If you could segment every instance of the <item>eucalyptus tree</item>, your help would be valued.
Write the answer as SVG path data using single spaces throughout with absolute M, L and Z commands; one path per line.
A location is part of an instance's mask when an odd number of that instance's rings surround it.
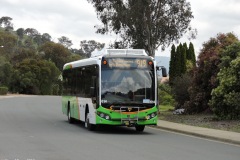
M 103 24 L 95 26 L 97 29 L 97 33 L 104 34 L 113 32 L 121 37 L 121 42 L 116 42 L 126 46 L 134 48 L 142 48 L 146 50 L 149 55 L 154 55 L 156 50 L 161 46 L 162 50 L 163 49 L 174 41 L 179 40 L 187 31 L 191 30 L 190 23 L 193 17 L 191 9 L 190 3 L 185 0 L 181 0 L 177 1 L 173 0 L 107 0 L 103 1 L 95 0 L 88 0 L 95 7 L 98 17 Z

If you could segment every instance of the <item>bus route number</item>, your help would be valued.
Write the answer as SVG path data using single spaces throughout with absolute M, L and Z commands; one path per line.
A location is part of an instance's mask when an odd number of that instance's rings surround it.
M 143 68 L 147 67 L 147 63 L 146 60 L 138 60 L 140 59 L 136 60 L 138 67 Z

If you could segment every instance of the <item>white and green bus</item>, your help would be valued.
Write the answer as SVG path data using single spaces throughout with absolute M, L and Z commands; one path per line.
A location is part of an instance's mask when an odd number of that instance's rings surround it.
M 166 69 L 163 67 L 157 67 L 154 59 L 146 54 L 144 50 L 136 49 L 106 49 L 92 54 L 91 58 L 76 61 L 65 64 L 63 68 L 63 85 L 62 108 L 62 112 L 67 115 L 69 123 L 73 123 L 75 120 L 79 120 L 85 123 L 85 127 L 93 131 L 97 126 L 106 125 L 113 125 L 135 127 L 137 131 L 143 131 L 146 125 L 156 125 L 158 118 L 157 116 L 158 112 L 157 79 L 157 70 L 162 69 L 163 76 L 166 76 Z

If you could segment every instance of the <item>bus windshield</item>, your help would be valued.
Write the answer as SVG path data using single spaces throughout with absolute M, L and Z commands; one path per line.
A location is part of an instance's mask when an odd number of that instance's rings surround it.
M 155 102 L 154 85 L 154 72 L 148 69 L 126 68 L 125 69 L 121 68 L 113 68 L 115 69 L 107 68 L 102 68 L 101 83 L 101 103 L 104 104 L 104 103 L 109 104 L 122 104 L 126 103 L 135 104 L 149 103 L 153 103 Z

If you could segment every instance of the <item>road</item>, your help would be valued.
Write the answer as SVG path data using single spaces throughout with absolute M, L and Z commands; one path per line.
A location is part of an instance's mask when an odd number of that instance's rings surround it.
M 198 138 L 147 127 L 143 133 L 136 133 L 134 128 L 120 127 L 109 128 L 105 127 L 100 130 L 95 132 L 91 132 L 85 129 L 81 123 L 72 124 L 68 124 L 66 116 L 61 113 L 61 97 L 53 96 L 32 96 L 30 97 L 16 97 L 0 99 L 0 160 L 85 160 L 120 160 L 124 159 L 129 160 L 191 160 L 240 160 L 240 147 L 238 146 Z

